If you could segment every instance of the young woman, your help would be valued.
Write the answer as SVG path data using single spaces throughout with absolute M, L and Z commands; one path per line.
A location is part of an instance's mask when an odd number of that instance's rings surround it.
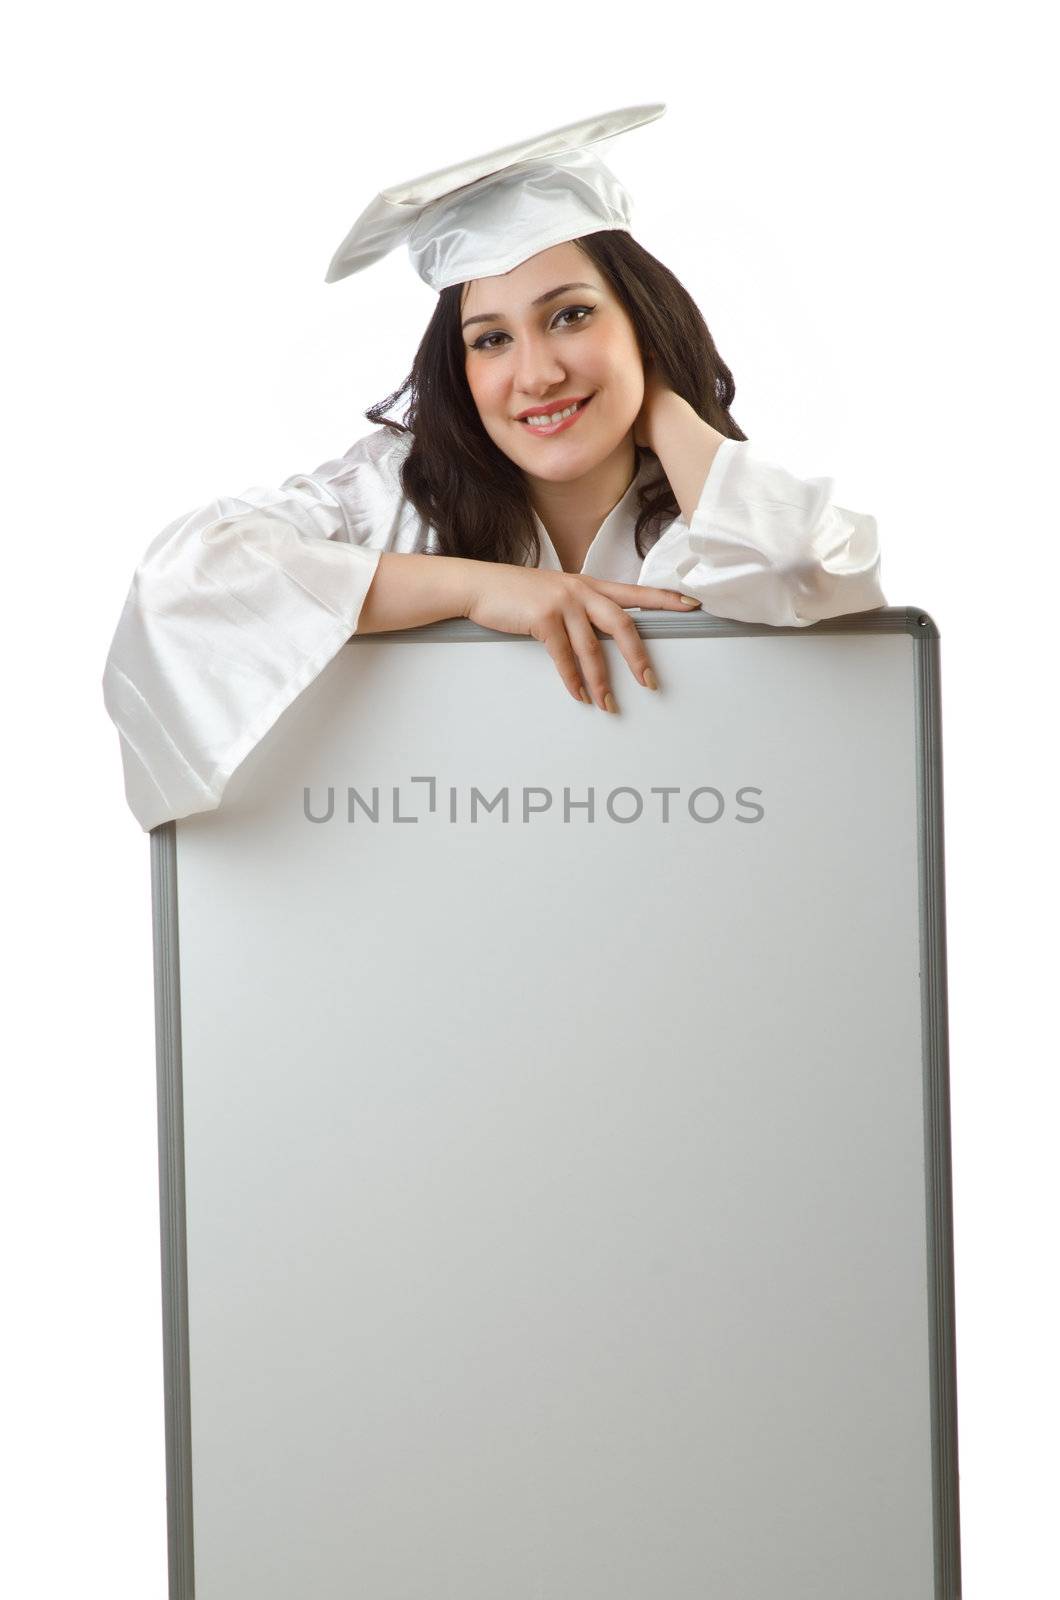
M 542 642 L 572 698 L 611 713 L 618 711 L 597 631 L 614 639 L 638 685 L 656 690 L 648 653 L 628 609 L 694 610 L 750 622 L 794 627 L 883 605 L 875 519 L 830 504 L 828 479 L 803 480 L 754 456 L 729 412 L 735 387 L 697 307 L 674 275 L 633 239 L 613 175 L 579 143 L 585 124 L 530 142 L 534 159 L 504 163 L 432 199 L 416 215 L 428 219 L 412 259 L 440 296 L 403 387 L 366 413 L 377 429 L 311 474 L 214 502 L 168 525 L 150 546 L 136 571 L 103 677 L 106 703 L 120 733 L 129 803 L 144 828 L 217 806 L 234 769 L 350 636 L 413 627 L 454 616 Z M 352 231 L 362 255 L 347 255 L 337 277 L 382 254 L 371 207 Z M 483 211 L 514 185 L 523 204 L 521 241 Z M 485 239 L 503 270 L 459 277 Z M 542 139 L 567 137 L 542 165 Z M 404 424 L 385 415 L 407 393 Z M 589 232 L 572 232 L 590 208 Z

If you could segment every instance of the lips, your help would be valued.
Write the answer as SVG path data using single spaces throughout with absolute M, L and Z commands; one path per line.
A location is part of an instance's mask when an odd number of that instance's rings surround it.
M 532 425 L 524 418 L 516 419 L 532 433 L 544 437 L 550 437 L 574 424 L 594 397 L 591 395 L 577 402 L 577 409 L 558 423 L 551 425 Z M 564 405 L 552 406 L 551 411 L 566 409 Z M 542 415 L 549 414 L 543 411 L 535 414 Z
M 516 416 L 515 420 L 523 420 L 536 415 L 547 415 L 567 409 L 571 405 L 580 404 L 589 398 L 585 396 L 569 396 L 536 408 L 531 407 Z

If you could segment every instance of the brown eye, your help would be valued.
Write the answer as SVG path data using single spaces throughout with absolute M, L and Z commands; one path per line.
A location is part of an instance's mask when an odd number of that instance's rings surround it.
M 567 326 L 579 326 L 591 313 L 593 309 L 590 307 L 581 306 L 565 308 L 558 314 L 557 318 L 577 313 L 580 319 L 578 323 L 568 323 Z
M 484 335 L 474 342 L 471 348 L 475 350 L 492 348 L 489 341 L 496 338 L 502 338 L 507 336 L 498 333 L 493 333 Z

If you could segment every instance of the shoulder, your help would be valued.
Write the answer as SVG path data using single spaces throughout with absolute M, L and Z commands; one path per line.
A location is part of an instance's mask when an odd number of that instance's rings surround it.
M 355 542 L 389 548 L 422 548 L 427 537 L 417 512 L 403 493 L 400 471 L 414 443 L 414 434 L 380 427 L 355 441 L 342 455 L 319 465 L 304 481 L 318 485 L 337 501 L 343 512 L 349 538 Z
M 382 426 L 355 441 L 342 455 L 321 464 L 308 476 L 334 490 L 354 484 L 358 481 L 400 484 L 400 470 L 412 446 L 413 436 L 411 432 L 397 432 Z

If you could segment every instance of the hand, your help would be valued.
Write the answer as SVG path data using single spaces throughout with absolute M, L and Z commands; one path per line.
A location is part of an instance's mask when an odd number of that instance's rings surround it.
M 671 610 L 687 614 L 699 604 L 675 591 L 597 579 L 581 575 L 499 563 L 476 562 L 475 590 L 463 614 L 470 620 L 495 631 L 533 636 L 545 645 L 572 697 L 591 704 L 583 689 L 583 676 L 599 709 L 618 711 L 609 688 L 606 659 L 593 627 L 614 638 L 635 677 L 644 687 L 657 688 L 644 642 L 624 607 Z
M 658 453 L 653 442 L 659 412 L 665 402 L 663 397 L 675 393 L 665 380 L 654 356 L 649 354 L 644 363 L 644 397 L 642 406 L 634 422 L 633 437 L 636 445 Z

